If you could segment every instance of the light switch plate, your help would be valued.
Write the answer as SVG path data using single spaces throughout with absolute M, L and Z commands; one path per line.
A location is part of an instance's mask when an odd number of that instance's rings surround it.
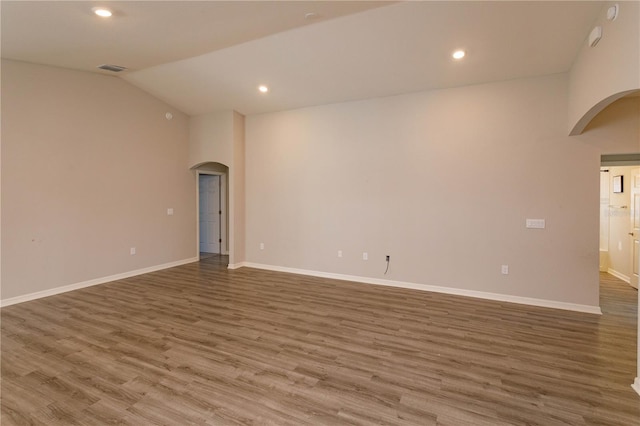
M 545 223 L 545 219 L 526 219 L 526 228 L 535 229 L 544 229 L 546 225 Z

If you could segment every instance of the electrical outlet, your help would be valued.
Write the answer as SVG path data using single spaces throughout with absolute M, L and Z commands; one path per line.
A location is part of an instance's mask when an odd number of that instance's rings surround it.
M 174 209 L 172 208 L 168 208 L 167 211 L 167 215 L 173 215 L 174 213 Z
M 501 268 L 501 273 L 505 275 L 509 274 L 509 266 L 507 265 L 502 265 Z
M 343 253 L 342 250 L 338 250 L 337 255 L 340 259 L 341 258 L 343 257 Z
M 368 254 L 367 252 L 363 252 L 362 257 L 362 259 L 366 261 L 367 259 L 368 261 Z
M 260 250 L 264 250 L 265 246 L 264 243 L 260 243 L 259 246 Z
M 135 255 L 136 253 L 136 249 L 135 247 L 131 247 L 130 250 L 130 255 Z

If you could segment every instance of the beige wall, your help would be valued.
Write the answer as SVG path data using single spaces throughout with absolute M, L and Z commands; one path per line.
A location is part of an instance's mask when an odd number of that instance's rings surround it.
M 233 111 L 224 111 L 220 112 L 190 117 L 189 122 L 189 167 L 194 167 L 207 162 L 216 162 L 231 167 L 233 160 Z
M 228 166 L 229 174 L 229 192 L 228 196 L 229 218 L 228 222 L 229 230 L 229 262 L 232 268 L 237 263 L 244 261 L 245 257 L 244 242 L 245 238 L 244 211 L 245 200 L 244 181 L 245 166 L 244 151 L 244 116 L 234 111 L 223 111 L 191 117 L 189 127 L 189 166 L 193 167 L 211 162 L 216 162 Z
M 245 183 L 245 117 L 237 112 L 233 111 L 233 126 L 234 130 L 233 139 L 234 167 L 233 179 L 234 181 L 234 202 L 232 207 L 233 211 L 231 215 L 234 229 L 233 250 L 234 257 L 230 261 L 231 265 L 243 262 L 246 258 L 245 243 L 246 234 L 245 211 L 246 200 Z
M 569 97 L 568 112 L 569 110 L 568 130 L 573 134 L 580 134 L 584 128 L 601 110 L 627 92 L 640 89 L 640 1 L 625 1 L 623 2 L 606 2 L 594 26 L 602 26 L 602 38 L 595 47 L 588 46 L 588 34 L 570 71 Z M 619 4 L 619 16 L 611 22 L 606 19 L 606 10 L 615 3 Z
M 188 117 L 118 78 L 57 68 L 2 60 L 2 300 L 196 257 L 196 241 L 194 177 L 188 166 Z M 174 216 L 167 216 L 167 208 L 174 208 Z M 136 247 L 137 255 L 129 255 L 130 247 Z M 165 118 L 165 112 L 173 113 L 172 121 Z
M 614 150 L 603 147 L 603 136 L 620 138 L 618 148 L 630 153 L 637 144 L 638 115 L 631 121 L 602 122 L 580 137 L 567 137 L 567 74 L 420 93 L 251 116 L 246 118 L 247 172 L 247 260 L 252 263 L 414 283 L 595 306 L 598 302 L 598 222 L 600 153 Z M 525 229 L 525 218 L 546 218 L 545 230 Z M 384 275 L 386 254 L 392 257 L 388 275 Z M 510 275 L 500 274 L 502 263 L 510 266 Z M 362 252 L 368 252 L 369 261 L 362 261 Z

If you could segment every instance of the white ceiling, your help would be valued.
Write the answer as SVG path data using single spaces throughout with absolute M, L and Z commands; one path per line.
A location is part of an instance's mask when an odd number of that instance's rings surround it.
M 361 2 L 238 1 L 13 1 L 2 0 L 0 4 L 2 17 L 2 57 L 96 72 L 96 65 L 107 63 L 124 66 L 132 70 L 140 70 L 148 67 L 199 55 L 290 29 L 383 5 L 386 3 L 373 1 Z M 106 6 L 115 14 L 107 19 L 95 16 L 91 9 L 97 6 Z M 305 12 L 317 12 L 317 19 L 305 19 Z
M 14 2 L 2 0 L 2 57 L 91 71 L 99 64 L 110 63 L 131 68 L 119 76 L 190 115 L 233 109 L 245 115 L 329 103 L 564 72 L 568 71 L 602 7 L 603 2 L 407 2 L 391 4 L 387 2 L 187 2 L 176 1 L 116 2 Z M 98 4 L 109 4 L 116 13 L 107 20 L 92 16 L 90 8 Z M 468 53 L 464 60 L 455 62 L 449 56 L 455 48 L 464 48 Z M 267 84 L 271 90 L 266 96 L 257 92 L 258 84 Z M 309 12 L 318 13 L 318 19 L 308 20 L 303 16 Z

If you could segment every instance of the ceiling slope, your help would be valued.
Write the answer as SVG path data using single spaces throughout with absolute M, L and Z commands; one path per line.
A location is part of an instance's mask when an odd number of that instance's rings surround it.
M 590 1 L 546 2 L 474 1 L 378 3 L 364 2 L 111 2 L 117 13 L 110 27 L 95 29 L 95 23 L 62 31 L 64 37 L 48 29 L 71 24 L 67 16 L 45 5 L 37 11 L 31 10 L 38 18 L 30 18 L 13 10 L 8 18 L 2 1 L 2 57 L 87 70 L 105 61 L 132 68 L 120 74 L 122 78 L 191 115 L 227 110 L 253 114 L 331 103 L 564 72 L 569 70 L 598 13 L 602 12 L 603 3 Z M 85 14 L 90 2 L 66 2 L 66 13 Z M 457 48 L 466 49 L 467 55 L 463 61 L 452 61 L 450 54 Z M 303 14 L 311 11 L 320 15 L 310 26 Z M 32 32 L 40 38 L 18 27 L 25 24 L 46 29 Z M 256 89 L 261 83 L 270 86 L 269 94 L 260 94 Z M 42 42 L 42 30 L 51 40 Z M 43 19 L 45 14 L 51 14 L 53 21 Z M 17 41 L 19 36 L 28 38 L 23 42 Z M 74 34 L 78 41 L 68 40 Z
M 592 2 L 408 2 L 388 6 L 269 36 L 207 54 L 126 74 L 125 79 L 190 114 L 201 114 L 218 110 L 234 109 L 244 114 L 251 114 L 396 94 L 564 72 L 568 71 L 601 6 Z M 457 63 L 449 57 L 455 48 L 465 48 L 468 56 Z M 256 89 L 259 84 L 267 84 L 271 89 L 267 95 L 260 95 Z
M 134 71 L 199 55 L 291 29 L 390 4 L 382 1 L 130 1 L 20 1 L 2 0 L 0 4 L 2 37 L 2 57 L 23 61 L 96 72 L 96 65 L 107 63 L 124 66 Z M 106 19 L 95 16 L 91 9 L 97 6 L 108 7 L 114 15 Z M 311 12 L 317 14 L 311 19 L 305 19 L 305 14 Z

